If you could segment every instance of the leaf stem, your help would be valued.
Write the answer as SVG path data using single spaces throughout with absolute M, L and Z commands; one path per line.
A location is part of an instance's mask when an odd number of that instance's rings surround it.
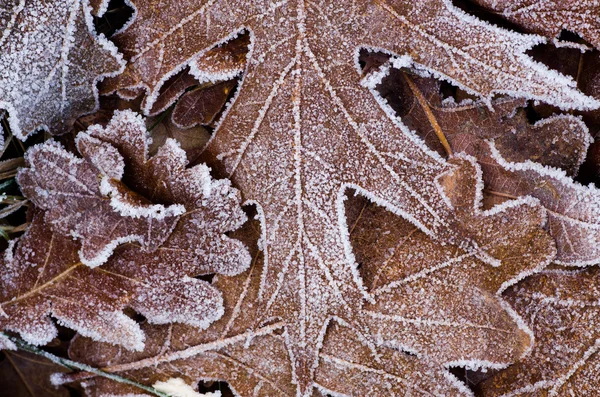
M 168 395 L 151 387 L 143 385 L 126 378 L 100 370 L 91 366 L 68 359 L 54 355 L 26 342 L 19 338 L 0 332 L 1 335 L 9 339 L 16 344 L 19 349 L 41 356 L 63 367 L 73 370 L 78 370 L 83 371 L 121 383 L 133 386 L 160 397 L 169 397 Z

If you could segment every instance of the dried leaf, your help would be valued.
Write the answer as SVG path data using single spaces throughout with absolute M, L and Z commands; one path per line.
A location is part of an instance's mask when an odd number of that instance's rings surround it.
M 0 61 L 0 107 L 10 112 L 9 122 L 12 132 L 18 139 L 25 139 L 36 129 L 43 128 L 53 134 L 65 133 L 79 115 L 93 112 L 98 106 L 96 83 L 107 76 L 114 76 L 123 70 L 124 63 L 115 46 L 101 35 L 96 35 L 87 0 L 59 0 L 43 1 L 3 0 L 1 6 L 4 11 L 0 17 L 0 28 L 3 32 Z
M 229 96 L 236 85 L 236 81 L 230 80 L 204 88 L 199 88 L 185 93 L 180 99 L 173 111 L 172 117 L 173 123 L 181 128 L 190 128 L 196 125 L 207 125 L 212 123 L 223 108 Z
M 28 167 L 20 171 L 17 178 L 23 192 L 35 205 L 47 211 L 45 218 L 59 234 L 74 237 L 82 241 L 80 257 L 84 264 L 94 267 L 103 264 L 118 245 L 135 241 L 148 251 L 154 250 L 168 238 L 180 217 L 186 210 L 184 203 L 173 203 L 173 193 L 164 190 L 161 179 L 163 175 L 171 178 L 169 185 L 177 182 L 176 171 L 183 171 L 187 160 L 179 158 L 178 147 L 171 141 L 164 146 L 163 153 L 151 161 L 147 156 L 148 140 L 143 120 L 131 112 L 119 112 L 105 129 L 99 126 L 93 126 L 77 136 L 76 145 L 83 158 L 79 158 L 54 141 L 35 146 L 26 152 L 26 163 Z M 207 170 L 196 177 L 197 189 L 208 189 L 209 183 L 201 181 L 207 178 Z M 172 170 L 169 163 L 159 164 L 160 160 L 173 162 L 180 169 Z M 183 196 L 189 206 L 195 198 Z M 173 204 L 154 204 L 152 200 L 171 203 Z M 154 197 L 143 197 L 148 189 Z M 156 195 L 151 191 L 154 187 L 161 190 Z M 129 170 L 125 173 L 126 157 Z
M 533 196 L 549 211 L 547 229 L 557 242 L 558 254 L 555 263 L 573 266 L 584 266 L 600 262 L 600 191 L 592 186 L 582 186 L 572 179 L 583 162 L 591 139 L 586 126 L 579 118 L 567 115 L 559 115 L 544 119 L 532 125 L 527 120 L 524 111 L 516 109 L 523 104 L 517 101 L 498 100 L 494 102 L 493 113 L 484 103 L 457 104 L 451 101 L 441 101 L 438 82 L 416 79 L 412 91 L 408 83 L 401 84 L 407 77 L 395 71 L 395 94 L 404 98 L 406 111 L 399 110 L 403 120 L 432 147 L 443 151 L 433 125 L 438 126 L 454 152 L 464 152 L 477 158 L 482 167 L 488 203 L 498 203 L 510 198 Z M 423 95 L 423 101 L 418 101 L 418 95 Z
M 180 71 L 169 78 L 161 87 L 158 96 L 151 105 L 150 115 L 156 115 L 164 111 L 179 99 L 184 92 L 193 87 L 201 85 L 199 89 L 211 89 L 215 84 L 228 81 L 241 74 L 244 69 L 249 41 L 249 36 L 245 34 L 220 46 L 207 51 L 190 63 L 190 67 Z M 127 72 L 116 79 L 106 79 L 101 86 L 101 92 L 106 95 L 114 92 L 126 99 L 133 99 L 142 94 L 144 90 L 135 83 L 130 88 L 121 82 L 128 79 Z M 148 107 L 148 98 L 144 98 L 143 107 Z M 224 102 L 218 106 L 218 111 L 223 106 Z
M 149 148 L 149 153 L 153 154 L 161 146 L 170 138 L 176 140 L 180 146 L 186 153 L 187 158 L 190 163 L 194 163 L 198 158 L 211 136 L 209 132 L 204 128 L 200 126 L 184 129 L 173 124 L 170 117 L 156 116 L 158 117 L 150 117 L 146 119 L 146 125 L 152 128 L 150 132 L 152 139 L 152 143 Z
M 534 396 L 538 397 L 565 396 L 594 396 L 600 389 L 600 383 L 598 375 L 600 339 L 598 321 L 600 302 L 600 276 L 598 267 L 585 270 L 573 271 L 549 270 L 532 277 L 508 292 L 506 298 L 516 310 L 532 328 L 536 339 L 533 351 L 517 363 L 485 382 L 482 387 L 484 396 Z
M 191 277 L 212 273 L 235 275 L 249 266 L 250 258 L 242 243 L 223 234 L 240 227 L 246 218 L 239 206 L 239 192 L 225 180 L 212 180 L 207 167 L 201 164 L 188 169 L 185 154 L 172 139 L 167 141 L 152 158 L 147 157 L 149 141 L 143 120 L 129 111 L 117 113 L 107 128 L 94 126 L 78 135 L 77 144 L 85 159 L 78 158 L 50 140 L 29 150 L 29 164 L 39 164 L 39 168 L 27 168 L 21 171 L 19 179 L 24 190 L 38 207 L 46 206 L 47 212 L 35 214 L 31 227 L 21 239 L 12 242 L 3 259 L 0 295 L 5 316 L 0 318 L 0 328 L 18 332 L 28 341 L 35 344 L 44 344 L 57 332 L 48 318 L 49 314 L 71 328 L 96 339 L 121 344 L 130 349 L 142 349 L 144 337 L 136 323 L 121 312 L 126 307 L 131 307 L 154 323 L 180 322 L 203 328 L 222 315 L 221 294 L 208 283 Z M 92 268 L 83 265 L 82 260 L 90 246 L 102 253 L 103 266 Z M 182 213 L 173 217 L 167 229 L 160 219 L 161 209 L 176 206 L 182 207 Z M 154 237 L 152 248 L 142 245 L 135 234 L 139 219 L 145 220 L 142 237 Z M 102 183 L 116 187 L 109 196 L 101 192 Z M 118 177 L 127 186 L 110 177 Z
M 264 232 L 260 243 L 267 256 L 259 297 L 265 315 L 286 321 L 286 346 L 292 356 L 293 379 L 302 395 L 310 393 L 325 327 L 333 317 L 348 321 L 369 297 L 359 276 L 349 247 L 342 205 L 345 187 L 356 187 L 377 202 L 412 221 L 430 235 L 472 250 L 480 260 L 499 266 L 506 254 L 491 247 L 489 238 L 512 222 L 541 224 L 538 211 L 527 200 L 497 213 L 479 212 L 476 170 L 462 157 L 449 164 L 423 147 L 371 90 L 378 80 L 374 77 L 361 82 L 361 71 L 357 69 L 359 48 L 384 48 L 397 54 L 411 54 L 396 61 L 454 81 L 472 93 L 488 98 L 498 92 L 549 101 L 562 107 L 597 107 L 597 102 L 576 92 L 573 82 L 534 63 L 523 54 L 540 39 L 502 30 L 467 16 L 446 1 L 413 2 L 327 1 L 314 3 L 292 2 L 233 2 L 224 0 L 176 7 L 155 1 L 137 1 L 137 20 L 115 39 L 129 61 L 126 73 L 113 80 L 114 87 L 143 87 L 148 94 L 144 112 L 149 112 L 164 82 L 212 48 L 241 32 L 243 27 L 252 33 L 253 39 L 241 88 L 208 145 L 207 155 L 216 155 L 248 201 L 258 204 Z M 544 243 L 532 244 L 532 256 L 552 254 L 551 243 L 540 234 Z M 366 324 L 352 325 L 362 330 Z
M 578 34 L 600 50 L 600 22 L 597 17 L 600 12 L 600 6 L 596 0 L 475 0 L 476 3 L 489 8 L 499 13 L 505 18 L 524 27 L 526 30 L 546 36 L 551 39 L 558 38 L 563 29 Z
M 198 80 L 189 73 L 189 69 L 186 69 L 171 77 L 163 86 L 159 95 L 153 105 L 150 115 L 157 115 L 168 109 L 184 92 L 192 87 L 199 85 Z M 123 89 L 119 89 L 117 92 L 119 96 L 125 97 L 128 93 Z M 143 90 L 134 92 L 136 97 L 143 94 Z
M 519 328 L 515 318 L 495 293 L 509 279 L 549 258 L 520 258 L 494 269 L 457 246 L 442 246 L 406 221 L 376 206 L 371 206 L 372 214 L 363 212 L 352 241 L 357 243 L 369 232 L 381 237 L 381 231 L 369 226 L 371 220 L 392 220 L 392 232 L 412 240 L 398 246 L 396 256 L 385 264 L 372 260 L 367 271 L 373 273 L 382 267 L 384 275 L 375 283 L 372 277 L 364 277 L 375 303 L 356 309 L 349 319 L 333 318 L 326 329 L 316 371 L 315 385 L 320 391 L 337 395 L 470 395 L 466 388 L 449 375 L 445 367 L 451 363 L 474 366 L 491 365 L 487 360 L 506 363 L 526 350 L 529 344 L 529 335 Z M 70 349 L 71 357 L 146 384 L 178 376 L 193 384 L 201 380 L 225 379 L 239 396 L 296 396 L 285 338 L 289 337 L 285 323 L 263 311 L 259 296 L 264 263 L 262 253 L 256 252 L 254 266 L 247 272 L 235 277 L 215 277 L 215 285 L 224 292 L 225 316 L 202 333 L 183 326 L 142 326 L 149 338 L 146 350 L 140 353 L 129 353 L 116 346 L 95 343 L 86 338 L 77 337 Z M 84 381 L 89 396 L 133 394 L 136 389 L 95 377 Z M 539 227 L 533 223 L 519 232 L 524 245 L 539 243 Z M 358 244 L 358 253 L 367 253 L 371 247 Z M 81 373 L 72 379 L 82 379 Z M 357 213 L 351 210 L 350 219 Z M 521 206 L 525 213 L 531 210 Z

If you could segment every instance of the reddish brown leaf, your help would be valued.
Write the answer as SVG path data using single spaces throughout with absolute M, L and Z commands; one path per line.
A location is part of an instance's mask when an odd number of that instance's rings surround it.
M 527 199 L 494 214 L 479 211 L 479 192 L 464 185 L 478 181 L 476 170 L 465 157 L 448 163 L 422 146 L 370 89 L 377 83 L 377 76 L 362 81 L 357 59 L 360 48 L 384 48 L 390 52 L 409 55 L 396 59 L 397 64 L 408 65 L 458 83 L 470 93 L 489 99 L 492 94 L 505 93 L 548 101 L 563 107 L 594 108 L 597 102 L 575 91 L 573 82 L 531 61 L 524 53 L 540 39 L 501 30 L 466 15 L 447 2 L 354 1 L 288 2 L 273 3 L 216 1 L 174 6 L 159 1 L 141 0 L 136 3 L 138 19 L 115 39 L 129 61 L 126 72 L 111 82 L 114 88 L 144 87 L 148 96 L 143 111 L 149 112 L 164 83 L 188 64 L 193 75 L 195 61 L 208 51 L 244 30 L 251 32 L 252 41 L 240 89 L 207 147 L 207 157 L 216 156 L 222 169 L 244 193 L 244 199 L 258 204 L 264 232 L 261 242 L 267 256 L 259 297 L 265 316 L 285 320 L 286 346 L 291 353 L 294 378 L 300 395 L 312 394 L 315 368 L 326 324 L 334 317 L 352 323 L 353 314 L 369 300 L 349 250 L 345 220 L 341 210 L 344 188 L 355 187 L 441 241 L 469 248 L 485 262 L 498 266 L 507 253 L 490 245 L 489 239 L 512 222 L 540 225 L 539 213 Z M 546 257 L 553 252 L 550 242 L 540 235 L 539 252 L 531 251 L 531 257 Z M 361 330 L 368 324 L 351 324 Z M 521 246 L 503 241 L 501 246 Z M 228 75 L 230 69 L 217 71 Z
M 396 70 L 390 78 L 394 87 L 394 94 L 403 98 L 404 106 L 399 111 L 404 121 L 440 153 L 444 152 L 434 125 L 441 131 L 454 153 L 463 152 L 476 157 L 482 167 L 488 204 L 501 202 L 508 199 L 529 195 L 537 198 L 548 211 L 548 230 L 557 242 L 558 250 L 557 263 L 580 266 L 598 263 L 600 259 L 600 223 L 600 191 L 592 187 L 582 186 L 571 179 L 584 161 L 591 139 L 586 126 L 579 118 L 565 115 L 554 116 L 540 121 L 533 125 L 528 122 L 523 110 L 517 110 L 523 102 L 511 100 L 496 100 L 493 113 L 484 103 L 455 103 L 451 101 L 442 102 L 438 83 L 433 80 L 412 78 Z M 416 80 L 412 90 L 407 79 Z M 419 101 L 418 94 L 422 95 L 425 100 Z
M 149 148 L 149 153 L 154 154 L 160 146 L 164 145 L 167 139 L 171 138 L 177 141 L 182 149 L 186 152 L 187 159 L 191 163 L 195 163 L 211 136 L 205 128 L 198 126 L 191 128 L 183 129 L 173 124 L 170 117 L 163 117 L 161 116 L 146 118 L 146 125 L 151 129 L 150 134 L 152 138 L 152 143 Z
M 536 342 L 531 353 L 512 366 L 498 374 L 483 384 L 483 395 L 487 397 L 498 396 L 529 396 L 534 397 L 573 396 L 595 396 L 600 388 L 598 369 L 600 362 L 600 328 L 598 324 L 600 301 L 600 276 L 598 267 L 577 271 L 548 270 L 527 280 L 507 293 L 508 300 L 534 331 Z
M 4 356 L 0 362 L 0 385 L 3 395 L 14 397 L 70 397 L 69 391 L 64 387 L 53 385 L 50 380 L 51 374 L 68 372 L 68 369 L 59 366 L 42 357 L 29 353 L 21 351 L 2 351 Z
M 22 238 L 11 243 L 3 258 L 0 294 L 4 316 L 0 317 L 0 328 L 19 332 L 26 340 L 36 344 L 46 343 L 56 332 L 47 315 L 52 315 L 64 324 L 98 340 L 121 344 L 130 349 L 142 349 L 144 337 L 135 322 L 122 313 L 123 308 L 129 307 L 144 315 L 152 323 L 180 322 L 203 328 L 221 316 L 223 310 L 219 292 L 207 282 L 193 278 L 207 273 L 236 274 L 248 267 L 249 258 L 243 244 L 224 235 L 240 226 L 246 217 L 239 207 L 240 195 L 226 180 L 213 180 L 204 164 L 188 168 L 185 152 L 170 138 L 152 158 L 148 154 L 149 139 L 142 118 L 126 111 L 118 113 L 107 127 L 94 126 L 78 135 L 77 142 L 83 160 L 66 151 L 55 142 L 49 141 L 30 150 L 27 159 L 38 166 L 23 169 L 18 177 L 22 187 L 36 205 L 48 211 L 36 214 L 30 228 Z M 99 252 L 102 265 L 93 269 L 81 263 L 87 252 Z M 167 222 L 160 220 L 163 214 L 174 207 L 182 210 Z
M 15 0 L 2 1 L 3 14 L 0 18 L 0 28 L 3 32 L 2 46 L 0 52 L 0 107 L 10 112 L 9 122 L 13 134 L 23 140 L 40 127 L 54 134 L 66 133 L 77 117 L 85 113 L 90 113 L 98 108 L 96 83 L 107 76 L 118 74 L 125 65 L 115 46 L 103 37 L 96 35 L 87 1 L 72 1 L 60 0 L 23 2 Z
M 181 128 L 190 128 L 196 125 L 207 125 L 212 123 L 223 108 L 229 96 L 236 85 L 235 80 L 230 80 L 205 88 L 200 88 L 192 90 L 184 94 L 179 100 L 173 112 L 172 117 L 173 123 Z
M 365 281 L 373 293 L 374 303 L 354 312 L 349 322 L 334 317 L 326 331 L 316 370 L 315 386 L 321 391 L 335 395 L 469 395 L 468 391 L 449 375 L 444 366 L 462 360 L 464 365 L 489 365 L 477 359 L 502 361 L 521 354 L 529 345 L 528 334 L 518 329 L 515 318 L 505 311 L 501 299 L 493 293 L 505 282 L 541 258 L 526 258 L 493 268 L 456 246 L 441 246 L 406 221 L 373 204 L 356 219 L 359 211 L 351 210 L 349 220 L 359 222 L 351 238 L 359 255 L 366 255 L 374 247 L 360 243 L 368 233 L 371 239 L 391 232 L 414 240 L 396 246 L 395 258 L 383 264 L 376 259 L 363 266 L 369 274 L 385 268 L 378 282 L 367 276 Z M 120 348 L 78 337 L 70 348 L 71 357 L 148 385 L 171 378 L 184 378 L 189 385 L 208 379 L 225 379 L 239 396 L 295 396 L 288 350 L 285 345 L 286 330 L 285 323 L 262 312 L 259 296 L 263 263 L 261 252 L 255 252 L 255 265 L 247 273 L 234 277 L 217 277 L 214 284 L 224 292 L 226 312 L 224 317 L 203 333 L 181 326 L 142 326 L 149 338 L 148 348 L 142 353 L 129 353 Z M 90 397 L 106 394 L 121 395 L 138 392 L 134 388 L 103 379 L 79 374 L 64 380 L 87 378 L 85 384 Z M 524 242 L 537 243 L 540 230 L 536 225 L 519 231 Z M 370 324 L 366 329 L 356 326 L 366 322 Z M 372 222 L 380 222 L 381 228 L 373 227 Z M 248 241 L 252 234 L 245 234 L 243 239 Z M 370 344 L 368 340 L 378 340 L 378 344 Z M 464 274 L 473 275 L 467 281 Z M 390 310 L 397 315 L 388 317 Z M 255 225 L 253 234 L 259 233 Z M 383 231 L 389 225 L 392 229 Z
M 551 39 L 558 38 L 562 30 L 567 30 L 580 35 L 600 50 L 600 22 L 598 18 L 600 11 L 600 6 L 597 1 L 591 0 L 474 0 L 478 3 L 500 13 L 503 17 L 524 27 L 526 30 L 544 35 Z

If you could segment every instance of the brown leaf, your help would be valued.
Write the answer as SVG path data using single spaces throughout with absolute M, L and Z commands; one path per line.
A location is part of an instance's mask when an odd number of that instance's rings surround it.
M 209 132 L 204 128 L 200 126 L 184 129 L 177 126 L 172 122 L 171 117 L 161 115 L 156 117 L 150 117 L 146 119 L 146 125 L 151 128 L 150 135 L 152 138 L 152 143 L 149 148 L 149 153 L 154 154 L 159 147 L 163 145 L 170 138 L 176 140 L 185 152 L 189 163 L 194 163 L 198 158 L 211 136 Z
M 385 276 L 373 284 L 370 277 L 365 278 L 373 291 L 374 303 L 354 312 L 348 320 L 333 318 L 326 329 L 316 371 L 315 386 L 323 392 L 339 395 L 469 395 L 465 388 L 451 378 L 445 368 L 448 363 L 461 361 L 465 365 L 487 365 L 482 360 L 509 362 L 529 346 L 528 334 L 519 329 L 514 317 L 505 310 L 501 299 L 494 293 L 504 282 L 529 266 L 528 259 L 515 266 L 508 264 L 494 269 L 456 246 L 441 246 L 409 223 L 377 206 L 370 205 L 368 213 L 363 211 L 352 237 L 359 253 L 366 254 L 372 247 L 359 244 L 361 239 L 367 232 L 379 237 L 383 232 L 369 225 L 371 221 L 394 221 L 392 233 L 404 233 L 415 240 L 398 246 L 397 257 L 383 265 L 375 260 L 370 263 L 370 272 L 385 266 Z M 262 253 L 256 250 L 254 266 L 247 272 L 235 277 L 215 277 L 215 285 L 224 292 L 225 316 L 201 334 L 185 326 L 143 326 L 150 341 L 143 353 L 129 353 L 116 346 L 96 343 L 81 337 L 76 338 L 70 349 L 71 357 L 148 385 L 171 378 L 183 378 L 190 384 L 209 379 L 225 379 L 239 396 L 295 396 L 289 354 L 285 344 L 286 323 L 263 312 L 259 296 L 264 263 Z M 85 379 L 88 395 L 135 393 L 136 389 L 99 378 L 89 379 L 84 373 L 66 379 Z M 535 244 L 538 227 L 532 225 L 522 231 L 523 239 Z M 251 236 L 260 234 L 256 224 L 241 238 L 251 245 Z M 387 316 L 391 310 L 398 315 Z M 467 281 L 464 274 L 473 275 Z
M 499 13 L 505 18 L 523 27 L 528 31 L 544 35 L 551 39 L 557 38 L 563 29 L 578 34 L 600 50 L 600 22 L 597 17 L 600 12 L 600 6 L 595 0 L 474 0 L 479 4 L 487 7 Z
M 348 322 L 369 299 L 350 253 L 342 204 L 346 187 L 357 187 L 375 201 L 410 220 L 429 235 L 470 250 L 487 263 L 496 265 L 509 255 L 490 245 L 489 238 L 512 222 L 541 226 L 540 212 L 525 201 L 492 215 L 479 211 L 478 189 L 467 189 L 464 184 L 478 181 L 476 170 L 465 157 L 449 163 L 427 150 L 371 91 L 377 79 L 362 80 L 357 59 L 360 48 L 384 48 L 392 53 L 411 54 L 396 61 L 456 82 L 471 93 L 487 98 L 501 92 L 548 101 L 564 107 L 596 107 L 598 103 L 574 91 L 574 83 L 532 62 L 523 54 L 540 39 L 502 30 L 469 17 L 445 1 L 356 1 L 286 2 L 277 3 L 216 1 L 174 6 L 163 2 L 143 0 L 136 2 L 137 20 L 115 39 L 129 61 L 126 72 L 112 81 L 114 88 L 143 87 L 148 95 L 144 112 L 149 112 L 164 83 L 188 64 L 193 75 L 194 61 L 245 28 L 253 34 L 241 87 L 207 147 L 207 157 L 216 156 L 227 174 L 242 191 L 246 200 L 258 204 L 264 232 L 261 242 L 267 258 L 258 295 L 264 315 L 286 321 L 286 347 L 293 355 L 294 380 L 301 395 L 311 394 L 317 359 L 326 324 L 335 317 Z M 539 252 L 531 251 L 531 257 L 546 257 L 554 252 L 549 240 L 540 234 Z M 366 324 L 352 324 L 362 330 Z
M 96 339 L 121 344 L 131 349 L 142 349 L 144 337 L 136 323 L 122 313 L 123 307 L 133 308 L 154 323 L 180 322 L 203 328 L 222 315 L 222 307 L 220 293 L 208 283 L 191 277 L 213 273 L 235 275 L 250 265 L 248 254 L 242 243 L 223 234 L 239 227 L 247 219 L 239 207 L 240 193 L 225 180 L 213 180 L 204 164 L 188 168 L 185 153 L 169 138 L 153 157 L 148 156 L 149 139 L 142 119 L 126 111 L 116 114 L 108 127 L 94 126 L 77 136 L 78 149 L 84 158 L 80 159 L 50 140 L 29 150 L 28 160 L 39 167 L 23 169 L 18 177 L 23 189 L 37 206 L 48 211 L 34 215 L 32 226 L 22 238 L 12 244 L 4 255 L 0 291 L 4 317 L 0 317 L 0 328 L 16 331 L 33 344 L 44 344 L 57 332 L 48 317 L 49 313 L 67 326 Z M 83 264 L 81 258 L 91 251 L 100 253 L 102 266 L 93 269 Z M 172 216 L 167 228 L 160 216 L 175 206 L 183 211 Z M 152 246 L 144 246 L 145 238 L 152 238 Z M 102 193 L 103 184 L 108 185 L 109 194 Z
M 72 1 L 60 0 L 23 2 L 14 0 L 4 0 L 2 4 L 3 13 L 0 19 L 0 28 L 3 32 L 0 68 L 0 89 L 1 107 L 10 113 L 9 122 L 13 134 L 20 139 L 25 139 L 38 128 L 43 128 L 54 134 L 66 133 L 77 117 L 85 113 L 90 113 L 98 108 L 96 83 L 107 76 L 114 75 L 122 71 L 124 63 L 115 46 L 102 36 L 97 36 L 93 25 L 89 7 L 85 1 Z
M 184 92 L 192 87 L 200 85 L 199 84 L 198 80 L 189 73 L 189 68 L 186 69 L 174 75 L 161 87 L 161 91 L 153 105 L 149 115 L 157 115 L 168 109 Z M 126 93 L 124 89 L 118 89 L 118 96 L 125 96 Z M 136 96 L 143 94 L 143 91 L 139 92 L 136 92 Z
M 51 383 L 50 376 L 55 373 L 67 373 L 69 370 L 57 365 L 42 357 L 29 353 L 21 351 L 2 351 L 4 356 L 0 363 L 0 387 L 4 395 L 12 397 L 69 397 L 70 393 L 65 387 L 56 386 Z
M 548 211 L 548 223 L 546 227 L 557 243 L 558 253 L 556 262 L 564 265 L 583 266 L 600 262 L 600 223 L 600 191 L 592 186 L 582 186 L 572 179 L 583 162 L 591 139 L 586 126 L 579 118 L 567 115 L 556 115 L 531 125 L 527 120 L 524 111 L 518 109 L 522 102 L 502 99 L 493 102 L 494 112 L 482 103 L 457 104 L 451 101 L 442 102 L 438 83 L 432 80 L 414 78 L 413 90 L 406 81 L 411 78 L 397 70 L 390 78 L 394 87 L 394 95 L 404 98 L 406 104 L 399 112 L 406 124 L 413 129 L 432 147 L 443 153 L 434 124 L 444 136 L 453 152 L 462 152 L 476 157 L 483 170 L 488 205 L 523 196 L 534 196 Z M 419 101 L 418 95 L 422 95 L 423 100 Z
M 173 174 L 165 165 L 157 164 L 160 157 L 151 162 L 147 155 L 147 139 L 143 120 L 130 112 L 120 112 L 105 129 L 97 125 L 78 135 L 76 143 L 78 151 L 83 155 L 82 159 L 66 151 L 56 141 L 50 141 L 30 149 L 26 154 L 27 167 L 21 170 L 17 178 L 23 192 L 37 207 L 47 210 L 46 221 L 52 224 L 54 230 L 63 235 L 70 235 L 82 241 L 80 256 L 82 262 L 89 266 L 97 266 L 105 262 L 118 244 L 135 241 L 148 251 L 154 250 L 168 238 L 179 218 L 187 210 L 182 203 L 174 203 L 168 192 L 160 192 L 154 197 L 144 197 L 145 190 L 159 187 L 161 174 Z M 165 146 L 164 155 L 171 155 L 182 170 L 186 159 L 177 159 L 177 149 L 171 144 Z M 153 204 L 152 198 L 165 202 L 170 204 Z M 128 161 L 128 173 L 125 173 L 125 157 Z M 124 183 L 132 185 L 131 191 Z M 143 189 L 136 193 L 136 188 Z
M 236 83 L 233 79 L 204 88 L 198 88 L 185 93 L 180 99 L 173 111 L 172 117 L 173 123 L 181 128 L 190 128 L 196 125 L 207 125 L 212 123 L 223 108 L 231 92 L 236 87 Z
M 511 395 L 544 397 L 559 396 L 594 396 L 600 388 L 600 383 L 598 375 L 600 339 L 600 328 L 598 324 L 600 301 L 600 276 L 598 267 L 576 271 L 549 270 L 530 278 L 507 293 L 507 299 L 533 330 L 536 341 L 532 352 L 517 363 L 493 377 L 481 386 L 486 397 Z

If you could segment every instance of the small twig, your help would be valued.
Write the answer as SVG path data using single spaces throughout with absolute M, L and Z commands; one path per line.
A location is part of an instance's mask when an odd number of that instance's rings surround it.
M 427 101 L 423 94 L 408 75 L 404 73 L 405 80 L 406 80 L 411 90 L 414 94 L 425 113 L 435 133 L 446 152 L 449 157 L 452 157 L 453 153 L 449 143 L 446 138 L 437 120 L 433 114 Z
M 166 116 L 171 113 L 175 105 L 176 104 L 172 104 L 171 106 L 164 111 L 163 112 L 157 119 L 154 123 L 154 124 L 150 126 L 147 130 L 150 132 L 163 121 Z
M 99 376 L 121 383 L 134 386 L 148 392 L 160 397 L 169 397 L 168 395 L 148 386 L 143 385 L 126 378 L 97 369 L 88 365 L 57 356 L 34 346 L 16 337 L 8 335 L 4 333 L 0 333 L 0 334 L 9 339 L 16 344 L 19 349 L 41 356 L 63 367 L 73 370 L 78 370 Z

